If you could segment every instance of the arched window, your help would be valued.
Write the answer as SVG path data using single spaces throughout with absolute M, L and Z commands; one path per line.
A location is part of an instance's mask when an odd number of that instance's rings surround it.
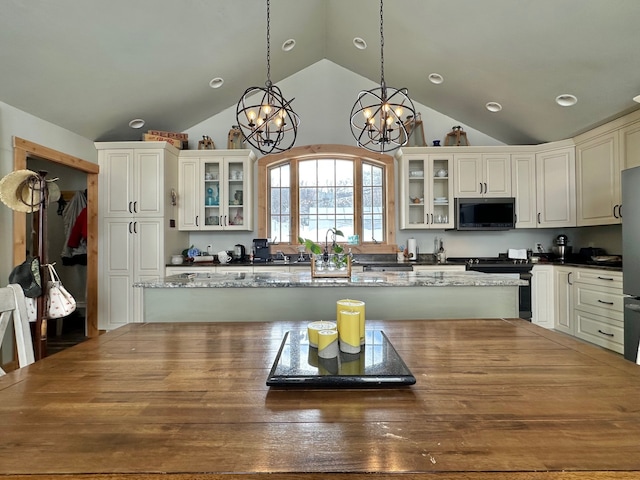
M 349 244 L 353 251 L 359 253 L 382 253 L 395 251 L 394 160 L 388 155 L 378 154 L 354 147 L 338 145 L 314 145 L 294 148 L 280 154 L 262 157 L 258 163 L 259 178 L 258 197 L 259 237 L 275 240 L 279 245 L 278 249 L 291 254 L 295 253 L 299 237 L 308 238 L 320 243 L 324 243 L 328 229 L 335 228 L 343 232 L 345 238 L 337 238 L 340 243 Z

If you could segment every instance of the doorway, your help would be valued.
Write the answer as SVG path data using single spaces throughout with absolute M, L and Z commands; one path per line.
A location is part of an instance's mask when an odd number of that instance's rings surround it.
M 85 173 L 87 177 L 87 261 L 86 280 L 87 284 L 86 293 L 86 328 L 87 336 L 92 337 L 98 336 L 97 300 L 98 254 L 98 181 L 99 165 L 94 163 L 42 146 L 15 136 L 13 140 L 14 154 L 14 170 L 27 169 L 27 158 L 35 158 L 66 166 Z M 14 266 L 22 263 L 25 259 L 25 253 L 27 249 L 26 226 L 27 219 L 25 213 L 13 212 L 13 258 Z

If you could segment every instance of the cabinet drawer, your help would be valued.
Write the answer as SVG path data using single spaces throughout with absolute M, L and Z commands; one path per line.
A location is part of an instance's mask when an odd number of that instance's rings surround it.
M 574 308 L 578 308 L 586 311 L 591 311 L 602 315 L 609 316 L 622 320 L 623 310 L 623 295 L 616 293 L 618 289 L 595 289 L 592 285 L 575 284 L 574 304 Z
M 463 265 L 413 265 L 412 267 L 414 272 L 425 271 L 431 272 L 438 271 L 465 271 L 466 267 Z
M 576 337 L 580 338 L 603 347 L 622 354 L 624 349 L 623 342 L 623 329 L 622 322 L 618 325 L 606 318 L 595 314 L 575 310 L 574 317 L 576 320 Z
M 616 288 L 622 293 L 622 273 L 620 272 L 592 269 L 584 269 L 580 268 L 576 269 L 574 281 L 586 284 Z

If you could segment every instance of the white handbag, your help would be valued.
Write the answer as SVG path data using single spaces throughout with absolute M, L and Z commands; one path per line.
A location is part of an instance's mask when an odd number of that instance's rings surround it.
M 76 310 L 76 302 L 72 295 L 68 292 L 62 284 L 59 277 L 52 264 L 48 264 L 50 276 L 47 286 L 47 305 L 46 309 L 47 313 L 47 318 L 52 319 L 61 318 L 67 316 Z

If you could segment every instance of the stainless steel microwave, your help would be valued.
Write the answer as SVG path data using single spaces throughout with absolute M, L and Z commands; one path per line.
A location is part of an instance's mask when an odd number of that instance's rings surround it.
M 515 228 L 516 217 L 515 208 L 515 198 L 510 197 L 506 198 L 455 198 L 455 226 L 456 230 L 470 231 L 471 230 L 507 230 Z

